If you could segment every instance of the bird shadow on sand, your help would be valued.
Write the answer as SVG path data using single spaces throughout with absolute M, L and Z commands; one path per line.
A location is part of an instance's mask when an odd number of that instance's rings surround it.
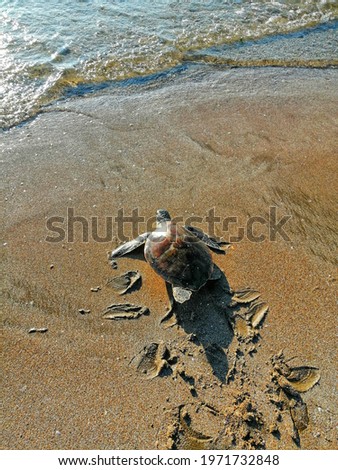
M 175 324 L 182 328 L 188 336 L 193 337 L 195 342 L 202 346 L 207 360 L 215 377 L 222 382 L 225 382 L 229 367 L 226 351 L 233 339 L 234 335 L 233 329 L 228 317 L 227 308 L 232 298 L 232 292 L 227 279 L 223 272 L 215 265 L 218 275 L 218 279 L 214 280 L 210 280 L 198 291 L 193 293 L 190 299 L 182 304 L 175 303 L 173 312 L 173 316 L 168 322 L 164 321 L 162 325 L 164 329 Z M 142 246 L 131 253 L 128 253 L 127 258 L 132 259 L 145 261 Z
M 197 292 L 194 292 L 189 300 L 182 304 L 176 304 L 174 312 L 178 324 L 188 335 L 192 335 L 203 348 L 208 361 L 215 377 L 222 382 L 225 382 L 229 367 L 226 351 L 233 339 L 234 333 L 228 318 L 226 308 L 231 301 L 232 296 L 230 287 L 226 277 L 222 271 L 216 266 L 216 269 L 220 271 L 220 277 L 216 280 L 211 280 Z

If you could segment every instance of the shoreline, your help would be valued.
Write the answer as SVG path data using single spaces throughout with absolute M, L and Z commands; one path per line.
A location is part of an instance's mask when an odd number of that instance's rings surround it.
M 26 115 L 22 115 L 22 119 L 15 118 L 15 122 L 9 122 L 1 128 L 5 132 L 14 127 L 23 125 L 47 109 L 58 101 L 81 96 L 89 96 L 106 90 L 110 93 L 118 92 L 121 88 L 127 93 L 134 93 L 141 89 L 165 86 L 182 74 L 184 79 L 193 80 L 206 73 L 212 73 L 227 68 L 279 67 L 284 68 L 337 68 L 336 52 L 334 46 L 337 40 L 336 33 L 338 26 L 338 19 L 332 19 L 325 22 L 283 33 L 268 34 L 262 37 L 255 37 L 236 40 L 219 45 L 182 52 L 171 59 L 166 68 L 150 69 L 146 75 L 129 73 L 125 72 L 122 78 L 113 78 L 101 71 L 101 75 L 89 78 L 72 68 L 64 69 L 62 75 L 40 97 Z M 33 72 L 39 78 L 39 67 Z M 44 79 L 45 75 L 40 78 Z
M 4 308 L 6 350 L 5 379 L 10 386 L 5 393 L 5 447 L 14 449 L 89 448 L 143 449 L 171 446 L 168 428 L 177 426 L 177 407 L 206 403 L 219 411 L 218 417 L 208 424 L 209 414 L 198 417 L 194 410 L 186 407 L 194 430 L 211 437 L 220 446 L 220 424 L 226 415 L 239 408 L 236 399 L 248 397 L 261 417 L 260 436 L 254 434 L 249 445 L 270 448 L 334 449 L 334 364 L 328 352 L 334 353 L 334 290 L 337 274 L 334 266 L 335 230 L 334 197 L 336 162 L 337 70 L 266 69 L 207 71 L 198 81 L 181 77 L 164 87 L 123 96 L 109 92 L 58 102 L 26 126 L 3 133 L 6 183 L 4 246 L 6 277 L 6 298 Z M 75 214 L 88 218 L 114 216 L 122 206 L 129 215 L 136 206 L 148 219 L 158 207 L 166 207 L 173 216 L 202 215 L 212 208 L 222 217 L 236 215 L 241 224 L 250 217 L 265 217 L 272 205 L 278 208 L 280 216 L 293 215 L 287 226 L 291 242 L 280 239 L 255 244 L 244 238 L 226 257 L 213 257 L 234 291 L 245 285 L 259 291 L 270 310 L 262 325 L 255 351 L 230 330 L 226 318 L 207 289 L 199 294 L 191 307 L 183 307 L 180 326 L 164 330 L 159 324 L 167 303 L 164 285 L 140 256 L 118 261 L 118 271 L 111 270 L 105 254 L 119 243 L 116 239 L 105 243 L 80 242 L 80 232 L 75 230 L 74 243 L 46 243 L 46 219 L 65 214 L 67 207 L 75 207 Z M 277 423 L 280 439 L 271 432 L 276 413 L 265 392 L 271 381 L 271 357 L 284 347 L 286 357 L 298 356 L 295 365 L 319 367 L 321 382 L 301 396 L 308 408 L 309 425 L 301 431 L 298 445 L 293 436 L 287 407 Z M 178 355 L 178 364 L 170 364 L 166 374 L 150 379 L 136 369 L 132 361 L 147 344 L 164 343 L 173 356 Z M 102 311 L 113 302 L 129 302 L 149 307 L 150 315 L 134 320 L 109 321 L 102 319 Z M 105 285 L 108 278 L 136 268 L 142 273 L 143 283 L 140 289 L 121 298 Z M 229 384 L 224 381 L 234 363 L 238 368 Z M 28 334 L 29 328 L 48 328 L 47 333 Z M 197 320 L 192 322 L 188 308 L 194 309 Z M 188 340 L 192 334 L 200 340 L 200 345 Z M 79 315 L 79 309 L 91 310 L 87 315 Z M 185 446 L 183 438 L 174 445 Z M 100 285 L 99 293 L 90 289 Z

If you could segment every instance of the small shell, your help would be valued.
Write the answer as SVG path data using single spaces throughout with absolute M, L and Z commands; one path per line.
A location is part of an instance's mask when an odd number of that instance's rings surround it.
M 246 289 L 242 289 L 235 292 L 232 298 L 232 301 L 239 303 L 249 303 L 255 300 L 260 297 L 260 293 L 249 288 L 244 288 Z
M 131 304 L 113 304 L 106 309 L 103 314 L 103 318 L 111 320 L 130 319 L 136 319 L 143 315 L 149 315 L 149 308 L 142 306 L 138 306 Z
M 174 298 L 177 302 L 181 304 L 189 300 L 192 294 L 192 292 L 186 289 L 179 287 L 173 287 L 173 294 Z
M 101 288 L 100 286 L 99 286 L 95 287 L 93 287 L 89 290 L 92 292 L 97 292 L 102 289 Z
M 34 333 L 46 333 L 48 330 L 48 328 L 30 328 L 28 332 L 29 334 Z
M 287 381 L 289 382 L 293 389 L 299 392 L 305 392 L 311 389 L 320 379 L 320 373 L 318 368 L 305 366 L 298 367 L 292 368 L 290 373 L 287 377 Z
M 87 309 L 82 308 L 77 311 L 82 315 L 89 314 L 91 311 L 88 309 Z

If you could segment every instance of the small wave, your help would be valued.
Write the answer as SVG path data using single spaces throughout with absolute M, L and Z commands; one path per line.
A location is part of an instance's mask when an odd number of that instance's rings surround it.
M 334 68 L 338 67 L 338 59 L 324 60 L 317 59 L 307 60 L 297 59 L 293 60 L 283 59 L 255 59 L 249 60 L 231 59 L 219 57 L 212 57 L 205 55 L 194 55 L 193 62 L 200 62 L 206 64 L 236 68 L 243 67 L 273 67 L 314 68 Z M 183 59 L 188 62 L 192 62 L 188 55 Z
M 274 65 L 281 66 L 329 67 L 337 65 L 329 41 L 322 40 L 321 47 L 306 54 L 312 39 L 307 41 L 297 58 L 291 54 L 280 57 L 280 50 L 286 45 L 274 47 L 272 42 L 263 46 L 260 41 L 283 34 L 321 28 L 322 23 L 331 24 L 338 18 L 338 5 L 334 2 L 254 1 L 226 2 L 226 6 L 221 2 L 153 2 L 149 1 L 111 2 L 107 0 L 87 3 L 84 9 L 82 2 L 64 1 L 62 7 L 62 22 L 54 21 L 60 14 L 60 1 L 51 0 L 46 11 L 44 0 L 4 0 L 1 5 L 4 12 L 4 82 L 3 127 L 10 127 L 30 117 L 44 106 L 65 96 L 104 89 L 117 83 L 145 83 L 144 77 L 155 77 L 165 80 L 160 74 L 192 64 L 210 64 L 241 67 Z M 319 30 L 324 37 L 335 29 Z M 331 42 L 337 42 L 337 36 Z M 284 39 L 279 37 L 279 44 Z

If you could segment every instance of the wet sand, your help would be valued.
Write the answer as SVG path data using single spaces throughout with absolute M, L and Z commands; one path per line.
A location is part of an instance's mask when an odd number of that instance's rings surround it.
M 206 71 L 197 78 L 179 77 L 162 87 L 137 90 L 127 95 L 117 92 L 64 101 L 49 107 L 33 121 L 2 135 L 5 181 L 3 265 L 6 273 L 4 285 L 4 449 L 105 449 L 204 448 L 331 449 L 336 447 L 335 422 L 337 403 L 335 392 L 336 259 L 337 229 L 335 206 L 337 190 L 337 70 L 265 69 Z M 72 241 L 46 242 L 48 217 L 66 217 L 68 207 L 84 218 L 116 216 L 120 207 L 128 216 L 135 207 L 144 218 L 151 218 L 158 207 L 166 207 L 173 216 L 205 216 L 212 207 L 221 218 L 237 216 L 241 227 L 251 216 L 267 217 L 270 207 L 277 207 L 278 219 L 286 215 L 292 216 L 284 227 L 290 241 L 280 238 L 253 243 L 246 237 L 224 256 L 215 254 L 213 259 L 225 275 L 218 284 L 207 285 L 188 302 L 177 309 L 178 325 L 166 329 L 159 323 L 167 305 L 165 285 L 138 254 L 118 260 L 118 270 L 113 270 L 107 260 L 107 252 L 119 244 L 117 237 L 108 242 L 82 241 L 79 222 Z M 320 381 L 303 394 L 281 386 L 284 379 L 270 360 L 283 349 L 286 360 L 292 357 L 291 366 L 311 366 L 319 369 Z M 233 304 L 236 292 L 245 285 L 260 293 L 270 310 L 254 330 L 245 319 L 251 304 Z M 125 302 L 147 306 L 151 313 L 132 320 L 105 320 L 101 315 L 108 305 Z M 142 274 L 142 287 L 120 297 L 107 283 L 107 279 L 135 268 Z M 215 234 L 228 240 L 236 232 L 223 233 L 218 223 Z M 29 333 L 30 328 L 48 328 L 46 332 Z M 267 227 L 257 225 L 258 230 L 268 236 Z

